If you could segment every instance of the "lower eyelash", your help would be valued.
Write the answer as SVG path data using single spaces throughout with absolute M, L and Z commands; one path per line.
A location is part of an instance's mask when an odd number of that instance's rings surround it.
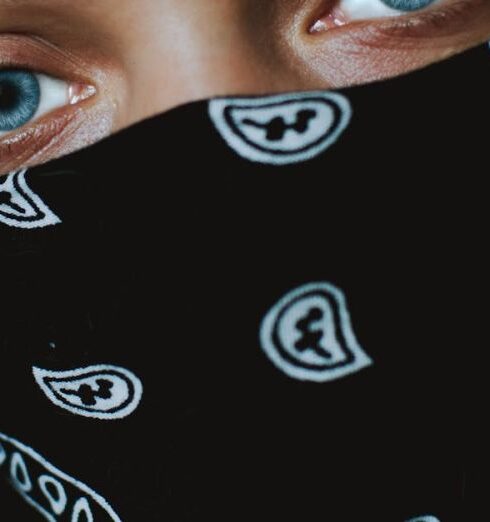
M 386 36 L 395 37 L 409 37 L 432 36 L 431 31 L 437 31 L 439 36 L 442 31 L 453 35 L 455 22 L 462 27 L 474 19 L 475 15 L 475 10 L 484 5 L 487 0 L 459 0 L 453 4 L 428 10 L 417 15 L 404 16 L 387 19 L 386 22 L 381 22 L 376 29 L 376 31 Z
M 56 113 L 47 116 L 45 120 L 42 118 L 38 121 L 30 125 L 21 131 L 0 139 L 0 162 L 2 173 L 7 172 L 10 168 L 10 162 L 17 167 L 19 162 L 23 164 L 42 154 L 49 148 L 55 145 L 57 141 L 65 135 L 68 128 L 76 119 L 80 110 L 74 106 L 69 106 L 69 108 L 62 108 Z

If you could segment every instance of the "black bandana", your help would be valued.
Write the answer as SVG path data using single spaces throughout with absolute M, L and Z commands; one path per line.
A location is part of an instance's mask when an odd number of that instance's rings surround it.
M 484 218 L 488 148 L 490 52 L 483 47 L 401 78 L 333 93 L 324 91 L 255 97 L 222 98 L 190 103 L 143 122 L 82 151 L 31 170 L 12 173 L 0 181 L 1 351 L 0 479 L 9 482 L 31 506 L 17 505 L 7 486 L 0 488 L 0 519 L 39 520 L 36 510 L 52 521 L 196 522 L 206 520 L 376 522 L 447 522 L 478 519 L 469 513 L 477 496 L 479 474 L 470 464 L 479 447 L 475 435 L 481 410 L 476 374 L 487 343 L 477 301 L 483 289 Z

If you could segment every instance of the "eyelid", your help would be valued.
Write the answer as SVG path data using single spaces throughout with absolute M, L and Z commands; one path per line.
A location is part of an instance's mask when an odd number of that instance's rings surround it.
M 442 60 L 488 41 L 490 24 L 490 0 L 448 0 L 436 8 L 425 10 L 415 15 L 392 17 L 374 20 L 357 21 L 317 34 L 308 33 L 308 26 L 325 13 L 325 3 L 314 11 L 313 10 L 300 28 L 302 41 L 301 56 L 303 63 L 307 63 L 312 76 L 332 88 L 337 88 L 364 84 L 399 76 Z M 336 1 L 336 0 L 330 0 L 330 10 Z
M 26 34 L 10 33 L 0 34 L 0 68 L 5 69 L 9 68 L 24 69 L 46 74 L 64 80 L 86 85 L 93 85 L 94 82 L 92 68 L 69 52 L 61 49 L 55 45 L 39 37 Z
M 488 17 L 490 13 L 485 10 L 490 7 L 488 0 L 442 0 L 432 7 L 417 11 L 406 13 L 402 16 L 386 17 L 375 19 L 345 21 L 338 27 L 320 27 L 320 31 L 315 29 L 323 18 L 338 9 L 338 0 L 335 0 L 335 5 L 330 1 L 328 14 L 324 13 L 313 18 L 308 31 L 313 36 L 324 34 L 334 34 L 352 39 L 352 45 L 383 46 L 383 40 L 390 38 L 396 38 L 394 45 L 403 47 L 406 37 L 427 38 L 453 37 L 459 33 L 466 32 L 472 24 L 474 26 L 478 17 Z
M 424 10 L 415 15 L 383 19 L 374 27 L 378 36 L 396 38 L 398 43 L 408 38 L 417 38 L 454 37 L 459 32 L 466 34 L 476 22 L 479 17 L 488 19 L 490 14 L 490 2 L 486 0 L 447 0 L 437 8 Z
M 395 9 L 389 6 L 382 0 L 329 0 L 326 13 L 325 9 L 321 16 L 316 18 L 314 22 L 310 24 L 308 32 L 311 34 L 320 33 L 346 25 L 357 24 L 365 22 L 380 21 L 384 19 L 392 19 L 401 18 L 405 20 L 413 20 L 427 13 L 432 13 L 440 11 L 452 0 L 434 0 L 426 6 L 418 9 L 406 11 Z M 482 0 L 453 0 L 453 2 L 469 4 L 481 1 Z
M 73 105 L 93 96 L 98 92 L 92 80 L 88 78 L 88 67 L 69 52 L 65 51 L 37 36 L 13 33 L 0 34 L 0 70 L 26 70 L 36 75 L 43 93 L 40 105 L 30 121 L 21 127 L 10 131 L 0 131 L 0 140 L 4 140 L 8 137 L 13 136 L 27 126 L 34 125 L 39 118 L 43 118 L 52 111 L 61 108 L 66 105 Z M 56 103 L 52 96 L 50 90 L 58 92 L 66 85 L 66 92 L 65 103 Z
M 0 137 L 0 175 L 22 167 L 28 167 L 81 148 L 108 135 L 114 127 L 115 115 L 115 106 L 111 98 L 102 94 L 107 93 L 106 83 L 110 66 L 90 53 L 86 56 L 91 60 L 86 62 L 71 53 L 37 36 L 15 33 L 0 34 L 0 69 L 20 69 L 51 77 L 55 80 L 67 82 L 68 88 L 68 103 L 58 108 L 51 108 L 46 114 L 38 113 L 30 121 Z
M 445 0 L 434 0 L 430 3 L 418 9 L 406 11 L 400 9 L 392 8 L 382 0 L 340 0 L 340 9 L 344 15 L 349 20 L 366 20 L 378 18 L 389 17 L 417 15 L 417 14 L 440 5 Z

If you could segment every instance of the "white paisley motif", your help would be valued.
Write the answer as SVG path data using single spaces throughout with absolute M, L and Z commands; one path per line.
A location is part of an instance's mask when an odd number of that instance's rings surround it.
M 11 172 L 6 178 L 0 177 L 0 222 L 8 226 L 17 228 L 32 229 L 41 228 L 54 225 L 61 223 L 60 218 L 44 203 L 40 197 L 31 190 L 26 181 L 25 177 L 27 170 L 15 172 Z
M 118 366 L 102 364 L 68 370 L 56 371 L 33 367 L 33 373 L 35 380 L 50 401 L 57 406 L 78 415 L 104 420 L 121 419 L 131 414 L 138 406 L 142 396 L 143 388 L 141 381 L 131 371 Z
M 338 93 L 323 91 L 311 91 L 254 98 L 218 98 L 210 101 L 208 110 L 211 120 L 219 133 L 228 145 L 237 153 L 245 159 L 256 162 L 275 165 L 285 165 L 309 160 L 320 154 L 334 144 L 348 126 L 352 115 L 351 105 L 346 97 Z
M 260 330 L 260 338 L 263 350 L 274 365 L 289 376 L 303 381 L 324 382 L 335 380 L 358 371 L 372 364 L 372 360 L 364 351 L 356 339 L 352 326 L 346 300 L 341 290 L 327 282 L 318 282 L 305 285 L 289 292 L 274 305 L 263 319 Z
M 75 522 L 82 520 L 92 522 L 121 522 L 120 518 L 105 499 L 84 484 L 56 468 L 31 448 L 12 438 L 0 433 L 0 479 L 4 479 L 1 474 L 5 473 L 6 477 L 25 501 L 40 513 L 49 522 L 57 522 L 58 517 Z

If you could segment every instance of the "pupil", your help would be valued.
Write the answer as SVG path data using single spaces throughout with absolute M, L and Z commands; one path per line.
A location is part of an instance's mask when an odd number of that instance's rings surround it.
M 18 88 L 10 82 L 3 81 L 5 82 L 0 82 L 0 111 L 10 110 L 14 108 L 18 103 L 19 99 L 18 92 Z

